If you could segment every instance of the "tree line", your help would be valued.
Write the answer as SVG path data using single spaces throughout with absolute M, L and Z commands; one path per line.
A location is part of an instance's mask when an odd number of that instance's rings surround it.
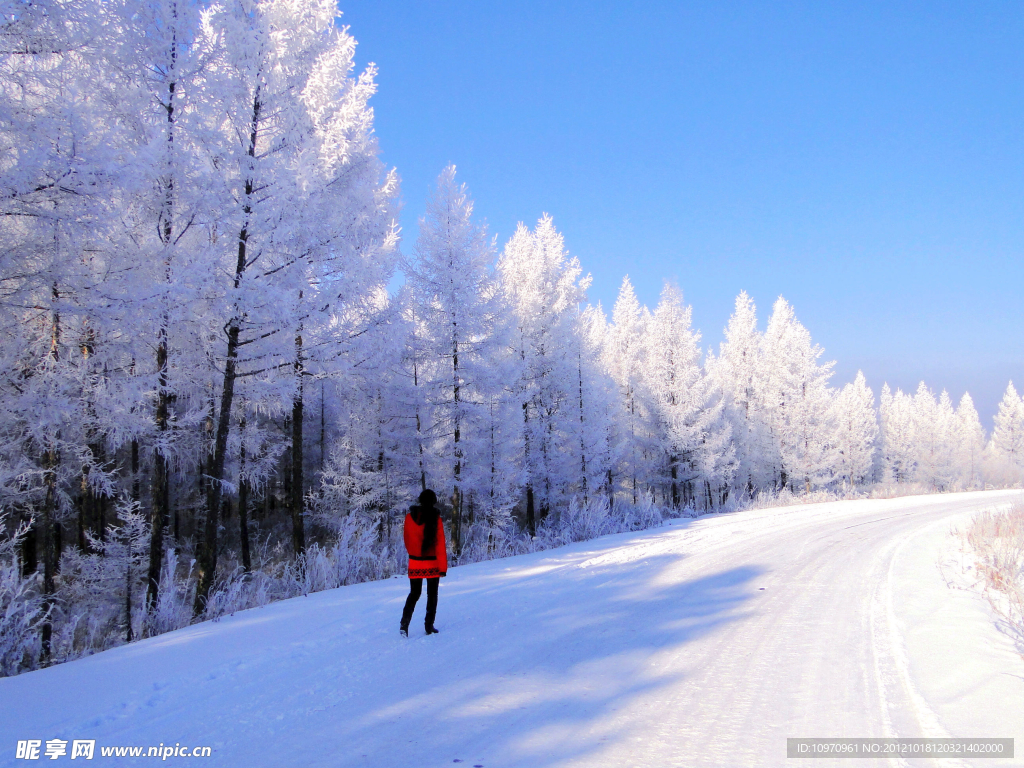
M 639 304 L 627 277 L 610 315 L 585 301 L 590 280 L 549 217 L 519 228 L 499 252 L 452 166 L 440 173 L 414 246 L 399 250 L 397 173 L 383 167 L 373 129 L 374 69 L 354 70 L 355 43 L 330 0 L 78 0 L 7 3 L 0 21 L 0 207 L 0 673 L 8 674 L 293 593 L 401 572 L 400 524 L 408 502 L 427 486 L 443 497 L 455 564 L 613 530 L 651 525 L 666 514 L 696 514 L 775 493 L 862 493 L 879 483 L 943 490 L 1019 483 L 1024 465 L 1024 403 L 1010 385 L 988 439 L 968 394 L 956 405 L 922 385 L 913 396 L 883 388 L 878 406 L 862 375 L 841 389 L 830 386 L 832 368 L 784 298 L 777 301 L 762 332 L 750 297 L 741 292 L 718 354 L 704 351 L 679 287 L 667 286 L 653 311 Z

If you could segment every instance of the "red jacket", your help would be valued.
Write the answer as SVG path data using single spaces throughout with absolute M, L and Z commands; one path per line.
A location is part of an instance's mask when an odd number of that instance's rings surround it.
M 438 515 L 437 522 L 437 533 L 434 547 L 432 551 L 423 551 L 424 525 L 415 521 L 412 511 L 406 515 L 404 525 L 404 541 L 409 555 L 408 574 L 409 578 L 437 578 L 446 575 L 447 567 L 446 544 L 442 520 Z M 419 513 L 419 506 L 411 508 Z

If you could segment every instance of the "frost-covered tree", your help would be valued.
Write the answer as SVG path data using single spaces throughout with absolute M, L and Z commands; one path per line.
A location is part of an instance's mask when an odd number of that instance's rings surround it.
M 76 647 L 103 648 L 112 636 L 127 642 L 141 636 L 147 608 L 145 602 L 148 552 L 150 539 L 149 522 L 137 503 L 129 499 L 121 499 L 118 504 L 116 523 L 109 526 L 103 539 L 90 535 L 92 552 L 86 553 L 73 549 L 66 552 L 61 562 L 62 578 L 61 603 L 69 615 L 64 623 L 65 633 L 82 633 L 88 637 L 75 643 L 72 637 L 65 637 L 61 644 L 67 657 L 74 656 Z
M 913 482 L 916 470 L 914 432 L 913 403 L 912 398 L 898 389 L 894 395 L 888 385 L 884 384 L 881 393 L 879 411 L 881 442 L 881 467 L 884 481 L 898 484 Z
M 62 524 L 76 517 L 76 491 L 100 496 L 109 485 L 110 475 L 101 448 L 104 437 L 99 417 L 97 365 L 109 352 L 96 349 L 96 339 L 106 330 L 100 317 L 110 273 L 122 266 L 94 255 L 110 235 L 118 201 L 114 131 L 97 90 L 82 86 L 104 69 L 102 50 L 108 40 L 103 5 L 85 2 L 5 5 L 0 42 L 0 179 L 4 192 L 0 210 L 0 427 L 3 464 L 0 506 L 14 505 L 22 519 L 35 522 L 24 543 L 41 565 L 45 603 L 50 606 L 56 583 Z M 48 620 L 43 624 L 42 653 L 49 653 L 52 626 Z
M 363 329 L 339 362 L 344 364 L 326 380 L 327 403 L 325 421 L 332 426 L 331 435 L 324 438 L 327 453 L 313 516 L 318 525 L 335 535 L 354 522 L 373 533 L 382 544 L 391 545 L 392 527 L 401 510 L 418 491 L 422 468 L 413 416 L 423 403 L 416 399 L 418 391 L 403 365 L 403 353 L 411 333 L 404 311 L 410 291 L 407 285 L 394 303 L 382 292 L 374 302 L 365 302 L 358 317 L 347 317 L 344 326 Z
M 338 14 L 334 4 L 307 0 L 262 0 L 249 6 L 229 5 L 204 18 L 210 37 L 224 41 L 224 52 L 211 76 L 225 103 L 211 160 L 221 172 L 224 191 L 236 202 L 218 225 L 231 236 L 224 239 L 223 338 L 218 367 L 223 373 L 208 471 L 206 515 L 198 561 L 200 584 L 196 597 L 196 611 L 203 609 L 216 569 L 218 523 L 236 383 L 250 377 L 249 402 L 264 402 L 266 410 L 291 407 L 293 424 L 292 460 L 301 470 L 301 387 L 305 349 L 303 338 L 313 288 L 333 305 L 358 302 L 360 293 L 387 282 L 393 262 L 392 201 L 397 191 L 395 177 L 384 175 L 372 130 L 372 113 L 367 103 L 375 88 L 372 69 L 352 78 L 354 40 L 335 23 Z M 292 477 L 292 550 L 299 554 L 305 546 L 304 515 L 300 475 Z
M 948 393 L 943 391 L 937 400 L 934 395 L 922 381 L 913 398 L 912 412 L 914 441 L 916 453 L 915 466 L 915 477 L 917 481 L 935 490 L 944 490 L 949 488 L 953 480 L 954 412 Z
M 648 364 L 644 341 L 650 325 L 650 313 L 639 302 L 627 275 L 623 280 L 612 314 L 612 325 L 609 330 L 605 347 L 605 364 L 618 388 L 621 417 L 619 456 L 620 462 L 617 473 L 627 480 L 632 503 L 637 504 L 644 487 L 652 480 L 647 471 L 653 453 L 651 404 L 647 396 L 650 390 L 642 383 Z
M 555 501 L 567 500 L 569 478 L 577 478 L 578 450 L 568 431 L 570 422 L 578 424 L 579 412 L 573 405 L 578 401 L 577 362 L 573 357 L 573 335 L 578 332 L 579 309 L 590 281 L 590 276 L 583 278 L 578 259 L 567 257 L 562 236 L 557 231 L 550 216 L 544 215 L 532 232 L 521 224 L 505 248 L 497 265 L 503 299 L 511 311 L 509 350 L 513 360 L 512 396 L 519 405 L 522 432 L 520 465 L 522 469 L 527 523 L 531 534 L 536 531 L 537 515 L 546 516 Z
M 796 318 L 791 306 L 781 296 L 775 303 L 762 343 L 764 367 L 763 398 L 766 420 L 773 442 L 777 449 L 779 462 L 775 470 L 779 488 L 793 485 L 804 490 L 829 483 L 833 478 L 835 463 L 833 439 L 834 430 L 832 401 L 832 393 L 828 386 L 834 363 L 817 364 L 823 349 L 812 343 L 809 332 Z
M 682 293 L 676 286 L 666 285 L 658 305 L 651 317 L 645 338 L 646 364 L 643 384 L 649 392 L 657 425 L 655 436 L 663 451 L 664 463 L 655 468 L 661 484 L 667 488 L 667 498 L 673 507 L 702 506 L 702 497 L 709 507 L 730 483 L 734 452 L 729 440 L 730 428 L 724 417 L 724 401 L 716 383 L 700 366 L 700 334 L 692 329 L 692 309 L 683 303 Z
M 735 482 L 741 492 L 751 495 L 771 482 L 771 473 L 767 470 L 773 461 L 773 448 L 768 436 L 761 387 L 764 375 L 761 345 L 761 335 L 757 328 L 756 307 L 745 291 L 737 296 L 734 310 L 725 329 L 725 339 L 721 345 L 717 358 L 710 358 L 707 367 L 709 373 L 724 393 L 726 415 L 730 423 L 737 463 Z
M 143 466 L 151 460 L 149 498 L 151 540 L 149 549 L 147 602 L 152 605 L 158 598 L 166 526 L 171 522 L 171 488 L 174 470 L 193 472 L 197 464 L 187 445 L 191 437 L 174 426 L 194 422 L 205 405 L 201 390 L 212 381 L 206 345 L 195 343 L 206 336 L 202 319 L 208 315 L 206 297 L 192 287 L 210 282 L 213 263 L 210 232 L 216 228 L 217 214 L 229 200 L 215 195 L 203 149 L 210 135 L 207 117 L 216 106 L 205 72 L 220 51 L 201 26 L 201 5 L 176 0 L 148 0 L 142 3 L 116 2 L 106 5 L 106 16 L 112 32 L 104 61 L 107 74 L 99 83 L 110 123 L 124 126 L 115 145 L 122 158 L 131 158 L 119 176 L 121 211 L 115 236 L 106 249 L 109 267 L 125 274 L 112 293 L 119 311 L 110 326 L 131 330 L 129 348 L 124 351 L 130 385 L 153 394 L 147 408 L 133 407 L 134 423 L 120 426 L 131 446 L 131 474 L 136 501 Z M 142 457 L 139 444 L 151 448 Z
M 985 434 L 971 396 L 966 392 L 958 404 L 955 415 L 953 431 L 953 437 L 955 444 L 955 460 L 958 476 L 967 488 L 976 488 L 981 480 L 981 470 L 985 441 Z
M 879 427 L 873 392 L 868 388 L 863 372 L 859 371 L 854 381 L 846 385 L 837 395 L 834 401 L 836 430 L 835 443 L 837 454 L 836 476 L 852 489 L 871 483 L 875 466 Z
M 455 181 L 455 166 L 449 166 L 440 174 L 421 223 L 414 260 L 405 267 L 420 322 L 421 374 L 430 410 L 429 432 L 435 468 L 432 485 L 450 496 L 452 515 L 452 548 L 457 557 L 462 552 L 463 523 L 473 506 L 490 498 L 492 466 L 485 459 L 491 430 L 500 426 L 491 419 L 491 410 L 500 405 L 494 400 L 501 387 L 504 347 L 499 324 L 500 307 L 496 281 L 491 272 L 496 249 L 484 226 L 472 221 L 473 205 L 464 186 Z
M 603 366 L 604 352 L 608 338 L 607 320 L 601 306 L 585 308 L 578 314 L 576 332 L 572 337 L 577 389 L 573 396 L 579 420 L 572 418 L 566 429 L 571 433 L 575 429 L 573 444 L 578 446 L 578 480 L 569 483 L 570 489 L 582 497 L 585 506 L 603 489 L 609 496 L 609 509 L 613 504 L 613 487 L 608 477 L 612 463 L 614 435 L 613 415 L 617 401 L 614 381 Z
M 1012 382 L 1010 382 L 999 405 L 994 421 L 994 427 L 991 438 L 990 451 L 996 464 L 996 472 L 1002 475 L 1005 482 L 1019 483 L 1024 475 L 1024 398 L 1019 396 Z

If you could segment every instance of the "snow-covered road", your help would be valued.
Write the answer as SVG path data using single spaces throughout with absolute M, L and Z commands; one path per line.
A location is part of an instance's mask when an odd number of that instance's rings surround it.
M 786 737 L 956 736 L 1016 738 L 1016 760 L 975 760 L 980 766 L 1024 765 L 1024 661 L 1007 638 L 996 631 L 987 604 L 974 592 L 949 589 L 937 565 L 952 525 L 974 511 L 1006 505 L 1014 493 L 992 492 L 789 507 L 680 521 L 653 531 L 612 536 L 538 554 L 453 569 L 442 583 L 437 636 L 423 636 L 421 603 L 408 641 L 396 629 L 406 589 L 405 579 L 357 585 L 276 604 L 0 682 L 0 765 L 15 765 L 15 743 L 25 739 L 95 739 L 98 745 L 210 745 L 213 759 L 168 758 L 168 762 L 232 766 L 525 766 L 658 766 L 887 765 L 886 760 L 786 760 Z M 156 759 L 102 759 L 95 763 L 128 765 Z

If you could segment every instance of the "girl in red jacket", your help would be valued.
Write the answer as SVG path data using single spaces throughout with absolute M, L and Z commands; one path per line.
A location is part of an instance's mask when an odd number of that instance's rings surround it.
M 438 633 L 434 625 L 438 595 L 439 578 L 446 575 L 447 568 L 446 545 L 442 521 L 435 505 L 437 500 L 436 495 L 432 490 L 426 489 L 419 496 L 419 503 L 411 507 L 404 524 L 404 540 L 409 555 L 408 574 L 410 581 L 410 591 L 404 607 L 400 628 L 402 636 L 408 637 L 408 629 L 414 609 L 422 590 L 422 580 L 426 577 L 428 593 L 425 622 L 426 635 Z

